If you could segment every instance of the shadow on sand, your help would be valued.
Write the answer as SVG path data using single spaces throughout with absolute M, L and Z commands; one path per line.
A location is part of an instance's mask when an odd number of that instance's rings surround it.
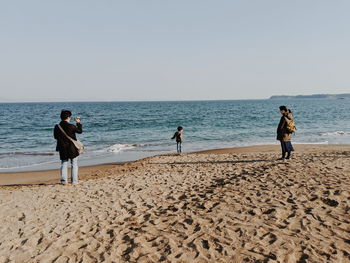
M 235 164 L 246 163 L 250 163 L 269 162 L 276 162 L 276 160 L 265 160 L 259 159 L 261 160 L 248 160 L 230 161 L 205 161 L 187 162 L 177 162 L 159 163 L 149 163 L 149 165 L 193 165 L 212 164 Z
M 25 183 L 23 184 L 8 184 L 0 185 L 0 188 L 8 187 L 13 188 L 27 187 L 40 186 L 48 186 L 61 185 L 58 183 L 45 183 L 29 184 L 30 183 L 26 184 Z

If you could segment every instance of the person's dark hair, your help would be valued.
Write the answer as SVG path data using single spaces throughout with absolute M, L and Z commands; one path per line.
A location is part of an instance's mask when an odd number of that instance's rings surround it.
M 180 126 L 176 129 L 179 131 L 183 130 L 183 127 Z
M 288 110 L 286 106 L 281 106 L 278 108 L 282 111 L 286 111 L 287 113 Z
M 60 116 L 61 120 L 65 120 L 70 117 L 72 116 L 72 115 L 71 111 L 67 110 L 62 110 Z

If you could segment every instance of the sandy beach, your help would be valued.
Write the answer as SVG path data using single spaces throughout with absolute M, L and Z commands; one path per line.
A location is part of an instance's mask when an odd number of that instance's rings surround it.
M 0 262 L 350 262 L 350 146 L 296 145 L 296 152 L 290 161 L 275 161 L 279 156 L 279 146 L 262 146 L 215 150 L 189 154 L 156 156 L 130 163 L 110 164 L 80 168 L 80 185 L 58 185 L 58 170 L 37 172 L 0 174 Z

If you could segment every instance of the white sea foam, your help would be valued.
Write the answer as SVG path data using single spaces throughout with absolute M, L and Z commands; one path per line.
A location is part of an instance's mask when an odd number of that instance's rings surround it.
M 333 131 L 335 132 L 329 132 L 319 134 L 322 136 L 339 136 L 350 135 L 350 132 L 340 131 Z
M 329 143 L 329 141 L 322 141 L 320 142 L 294 142 L 294 144 L 309 145 L 309 144 L 312 145 L 328 145 Z
M 136 148 L 136 147 L 140 145 L 134 144 L 115 144 L 107 148 L 107 152 L 117 153 L 125 150 L 128 150 Z
M 41 162 L 29 164 L 17 165 L 11 166 L 11 165 L 7 167 L 0 167 L 0 169 L 2 172 L 7 171 L 11 171 L 12 173 L 12 169 L 14 171 L 20 171 L 20 169 L 29 168 L 33 168 L 39 166 L 43 166 L 52 164 L 56 164 L 58 162 L 56 161 L 48 161 L 46 162 Z M 30 169 L 26 170 L 29 171 L 30 171 Z

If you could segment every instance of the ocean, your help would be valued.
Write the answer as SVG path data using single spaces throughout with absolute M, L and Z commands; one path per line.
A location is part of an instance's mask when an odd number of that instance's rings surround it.
M 53 137 L 53 126 L 59 122 L 59 116 L 62 109 L 71 109 L 73 116 L 80 116 L 82 121 L 84 133 L 77 137 L 86 145 L 86 152 L 78 158 L 81 165 L 92 165 L 111 162 L 130 161 L 153 155 L 176 152 L 176 143 L 170 139 L 176 130 L 177 126 L 183 126 L 185 141 L 183 145 L 184 152 L 190 152 L 211 149 L 254 145 L 277 144 L 276 137 L 276 128 L 280 118 L 278 107 L 285 104 L 294 112 L 297 129 L 293 139 L 294 143 L 309 144 L 350 144 L 350 99 L 290 99 L 284 101 L 278 100 L 202 101 L 168 102 L 81 102 L 47 103 L 0 103 L 0 172 L 19 171 L 28 171 L 46 169 L 55 169 L 59 167 L 59 156 L 55 150 L 56 142 Z

